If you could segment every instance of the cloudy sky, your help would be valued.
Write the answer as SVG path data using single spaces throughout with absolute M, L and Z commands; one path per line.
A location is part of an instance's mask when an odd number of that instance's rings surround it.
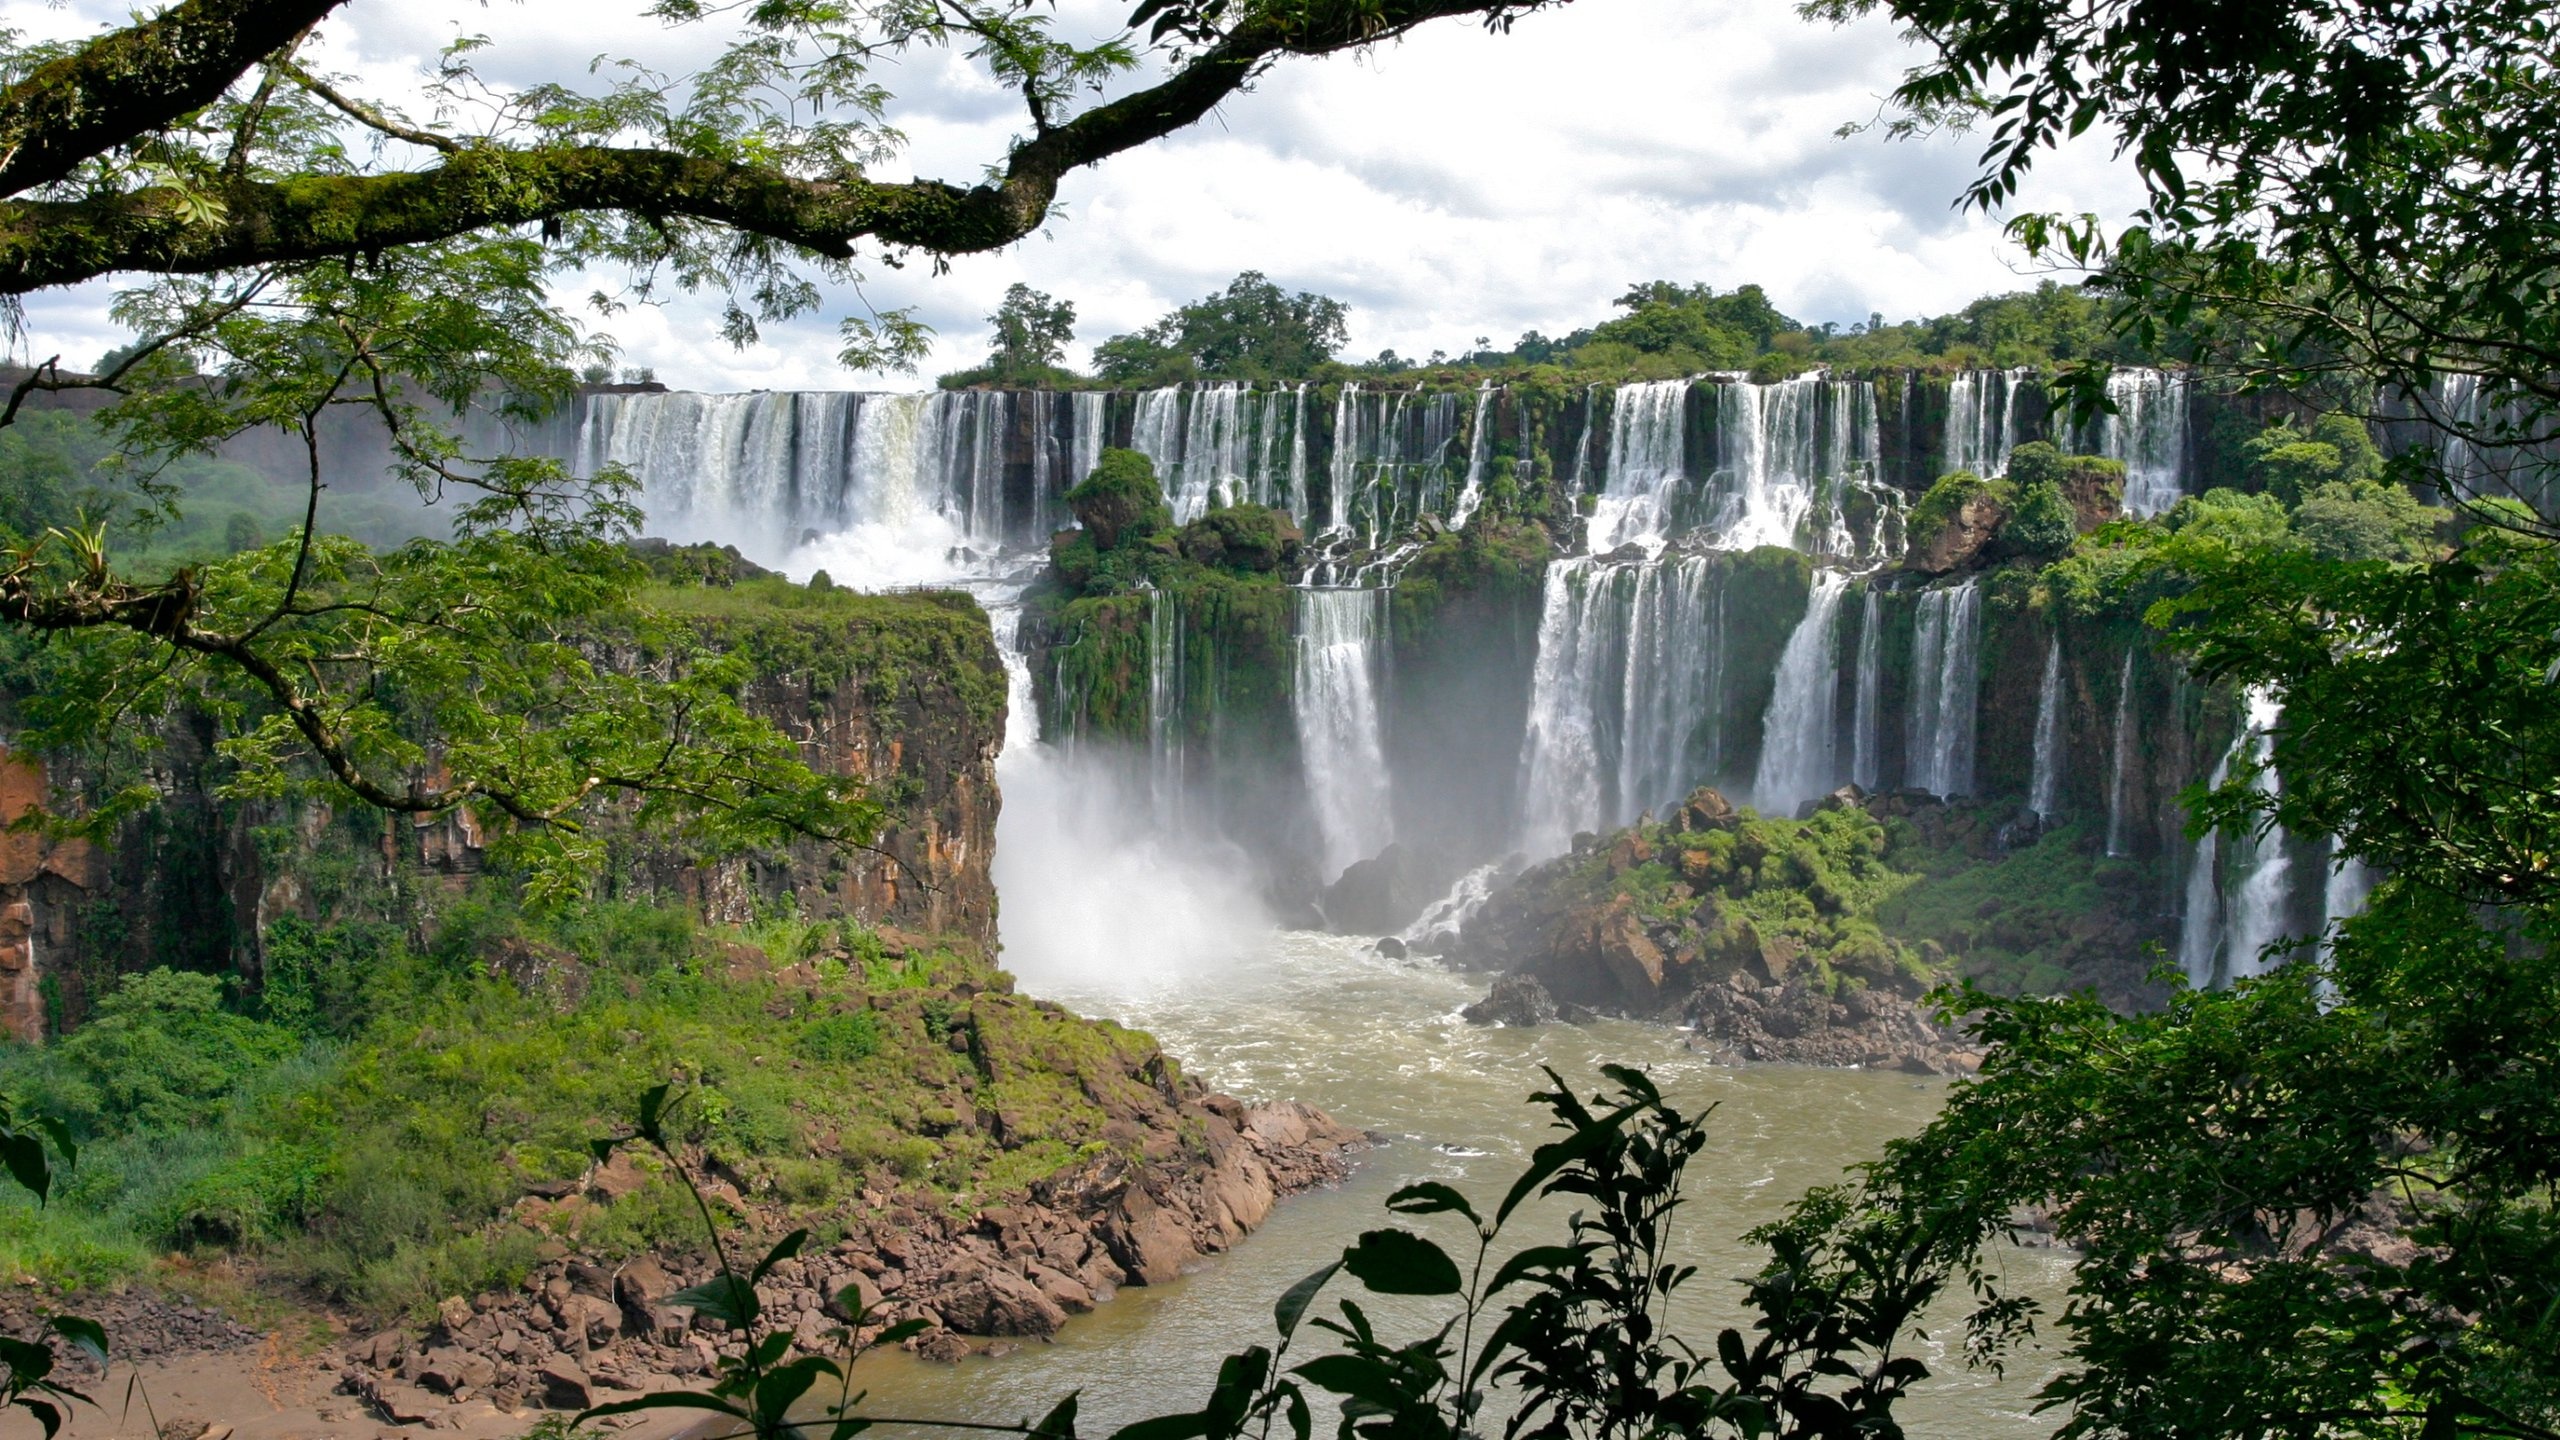
M 1017 279 L 1076 303 L 1081 347 L 1142 325 L 1249 268 L 1348 303 L 1353 357 L 1390 347 L 1410 357 L 1591 322 L 1631 282 L 1656 278 L 1765 286 L 1782 309 L 1808 321 L 1912 318 L 2033 281 L 1994 219 L 1953 209 L 1977 144 L 1964 136 L 1903 143 L 1835 131 L 1872 115 L 1911 55 L 1883 22 L 1836 29 L 1797 19 L 1791 0 L 1575 0 L 1494 35 L 1455 20 L 1365 55 L 1288 62 L 1191 131 L 1070 176 L 1049 229 L 1001 253 L 875 274 L 865 288 L 872 304 L 915 306 L 940 336 L 924 376 L 974 362 L 987 350 L 986 314 Z M 323 62 L 393 95 L 457 32 L 491 36 L 482 71 L 499 81 L 582 80 L 598 52 L 632 56 L 680 74 L 707 38 L 634 19 L 638 0 L 353 0 L 324 31 Z M 713 306 L 692 301 L 620 314 L 606 326 L 632 364 L 680 386 L 726 389 L 916 383 L 847 373 L 834 363 L 834 318 L 860 303 L 845 293 L 828 314 L 769 329 L 762 345 L 738 353 L 717 339 Z M 1016 102 L 955 57 L 933 54 L 886 73 L 912 170 L 966 183 L 996 161 L 1021 120 Z M 2044 164 L 2022 203 L 2030 208 L 2122 214 L 2134 193 L 2127 173 L 2094 144 Z M 119 339 L 98 286 L 29 298 L 34 353 L 87 361 Z M 124 16 L 124 4 L 4 0 L 7 23 L 35 35 L 74 35 Z M 1064 27 L 1101 34 L 1126 14 L 1126 0 L 1059 0 Z

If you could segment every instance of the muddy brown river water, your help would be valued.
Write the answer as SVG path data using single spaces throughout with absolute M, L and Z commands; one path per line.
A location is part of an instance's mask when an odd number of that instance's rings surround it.
M 1360 1231 L 1386 1222 L 1382 1202 L 1394 1188 L 1423 1177 L 1452 1183 L 1489 1207 L 1545 1137 L 1543 1113 L 1525 1103 L 1549 1064 L 1586 1090 L 1605 1061 L 1643 1065 L 1681 1106 L 1715 1106 L 1709 1146 L 1693 1165 L 1677 1257 L 1700 1267 L 1672 1326 L 1708 1350 L 1716 1328 L 1738 1318 L 1736 1277 L 1757 1268 L 1762 1256 L 1738 1237 L 1803 1193 L 1922 1126 L 1941 1104 L 1949 1082 L 1895 1073 L 1731 1066 L 1688 1051 L 1672 1028 L 1621 1021 L 1528 1030 L 1478 1028 L 1457 1017 L 1483 985 L 1425 960 L 1388 960 L 1355 939 L 1285 931 L 1228 959 L 1144 970 L 1098 966 L 1021 974 L 1021 989 L 1149 1031 L 1210 1085 L 1244 1096 L 1302 1098 L 1387 1137 L 1342 1187 L 1286 1200 L 1261 1232 L 1169 1286 L 1134 1289 L 1071 1324 L 1056 1342 L 944 1367 L 886 1353 L 863 1362 L 874 1413 L 990 1420 L 1034 1418 L 1070 1389 L 1081 1392 L 1082 1431 L 1099 1436 L 1134 1418 L 1200 1406 L 1222 1355 L 1271 1336 L 1271 1303 L 1290 1284 L 1334 1257 Z M 1966 1369 L 1953 1325 L 1917 1349 L 1937 1373 L 1904 1412 L 1913 1436 L 2026 1437 L 2050 1434 L 2056 1418 L 2031 1414 L 2031 1394 L 2050 1368 L 2039 1353 L 2018 1357 L 2004 1377 Z M 2011 1251 L 2002 1258 L 2013 1279 L 2057 1309 L 2068 1261 L 2051 1251 Z M 1411 1336 L 1440 1309 L 1361 1297 L 1390 1333 Z

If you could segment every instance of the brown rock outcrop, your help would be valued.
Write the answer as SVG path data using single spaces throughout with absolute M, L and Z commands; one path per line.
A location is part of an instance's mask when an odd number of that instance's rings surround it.
M 930 1328 L 905 1343 L 915 1354 L 957 1359 L 986 1340 L 1045 1339 L 1125 1285 L 1165 1283 L 1263 1223 L 1281 1196 L 1339 1179 L 1366 1137 L 1307 1104 L 1250 1105 L 1187 1083 L 1176 1086 L 1182 1102 L 1135 1124 L 1145 1132 L 1136 1149 L 1160 1149 L 1170 1158 L 1133 1164 L 1123 1150 L 1093 1158 L 1035 1183 L 1018 1201 L 968 1216 L 952 1216 L 941 1199 L 921 1193 L 881 1196 L 845 1238 L 829 1249 L 780 1262 L 757 1288 L 768 1321 L 822 1352 L 859 1312 L 867 1329 L 922 1319 Z M 642 1256 L 611 1270 L 572 1256 L 540 1266 L 517 1292 L 447 1300 L 438 1320 L 417 1336 L 394 1330 L 350 1342 L 336 1354 L 341 1390 L 374 1404 L 378 1414 L 439 1415 L 460 1396 L 567 1409 L 672 1378 L 699 1384 L 725 1357 L 741 1353 L 738 1333 L 666 1303 L 685 1284 L 710 1278 L 698 1261 Z M 793 1218 L 780 1211 L 748 1210 L 757 1230 L 780 1233 Z M 1145 1143 L 1159 1129 L 1205 1140 L 1201 1149 Z
M 1968 496 L 1935 534 L 1914 545 L 1906 563 L 1909 569 L 1931 576 L 1945 575 L 1973 566 L 2007 518 L 2007 510 L 1988 491 L 1978 491 Z

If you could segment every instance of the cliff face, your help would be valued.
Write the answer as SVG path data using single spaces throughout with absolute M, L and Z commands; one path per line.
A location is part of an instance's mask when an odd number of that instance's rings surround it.
M 747 703 L 800 742 L 820 770 L 863 777 L 887 806 L 886 824 L 871 848 L 852 852 L 809 841 L 778 852 L 708 860 L 650 841 L 617 848 L 607 886 L 623 895 L 681 898 L 712 923 L 741 924 L 788 898 L 806 918 L 845 917 L 993 949 L 996 911 L 990 868 L 999 803 L 993 765 L 1005 723 L 1005 680 L 984 612 L 961 595 L 855 596 L 758 581 L 755 588 L 658 591 L 651 600 L 691 616 L 716 646 L 745 650 L 757 661 Z M 29 1040 L 78 1021 L 121 973 L 158 966 L 235 971 L 254 985 L 262 973 L 261 934 L 276 919 L 396 918 L 419 924 L 482 870 L 485 836 L 463 815 L 412 820 L 315 804 L 240 803 L 216 798 L 223 777 L 207 721 L 185 714 L 161 717 L 144 778 L 160 799 L 96 844 L 0 831 L 0 1028 Z M 0 751 L 0 826 L 51 796 L 56 810 L 97 780 L 74 764 Z
M 891 820 L 871 849 L 850 853 L 812 840 L 774 854 L 701 864 L 666 850 L 648 856 L 652 887 L 682 894 L 716 922 L 739 923 L 751 918 L 755 903 L 789 896 L 808 917 L 841 916 L 969 941 L 990 955 L 996 942 L 996 900 L 990 872 L 1000 803 L 994 769 L 1006 722 L 1005 677 L 984 612 L 964 595 L 845 597 L 809 608 L 704 618 L 703 626 L 721 648 L 743 648 L 760 661 L 748 705 L 801 743 L 813 766 L 826 773 L 861 776 L 890 806 Z

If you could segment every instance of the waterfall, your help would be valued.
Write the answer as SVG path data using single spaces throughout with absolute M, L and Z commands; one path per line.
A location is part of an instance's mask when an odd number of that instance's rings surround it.
M 1243 497 L 1248 480 L 1248 439 L 1243 421 L 1245 388 L 1237 382 L 1222 382 L 1193 390 L 1187 411 L 1180 469 L 1180 482 L 1173 499 L 1173 518 L 1177 524 L 1189 523 L 1213 505 L 1232 503 Z
M 1966 370 L 1950 380 L 1941 473 L 1967 471 L 1987 477 L 2005 473 L 2010 452 L 2019 444 L 2019 393 L 2034 380 L 2032 368 L 2005 370 Z
M 1627 822 L 1643 809 L 1668 805 L 1714 774 L 1719 763 L 1724 621 L 1720 562 L 1714 556 L 1672 556 L 1657 562 L 1611 564 L 1587 557 L 1551 562 L 1545 581 L 1528 725 L 1520 766 L 1523 788 L 1520 849 L 1534 858 L 1559 853 L 1578 832 Z
M 2035 731 L 2029 807 L 2041 822 L 2050 823 L 2058 813 L 2063 739 L 2061 652 L 2058 632 L 2050 639 L 2040 689 Z
M 1460 936 L 1464 926 L 1495 892 L 1505 873 L 1499 862 L 1478 866 L 1460 877 L 1448 894 L 1425 909 L 1399 936 L 1410 948 L 1436 947 L 1423 953 L 1439 953 Z
M 1001 547 L 1007 538 L 1007 518 L 1003 483 L 1012 396 L 1005 392 L 946 392 L 948 397 L 939 408 L 946 435 L 944 454 L 966 457 L 964 527 L 971 545 L 990 550 Z
M 1049 391 L 1032 391 L 1027 396 L 1030 417 L 1028 431 L 1031 467 L 1032 534 L 1044 536 L 1064 526 L 1065 507 L 1059 497 L 1067 486 L 1059 481 L 1059 449 L 1056 422 L 1060 394 Z
M 1881 591 L 1870 583 L 1864 595 L 1855 682 L 1852 727 L 1852 782 L 1870 793 L 1881 786 L 1881 644 L 1882 614 Z
M 2109 858 L 2129 855 L 2131 812 L 2130 778 L 2136 742 L 2134 727 L 2133 650 L 2128 646 L 2121 668 L 2113 739 L 2106 849 Z
M 1307 588 L 1298 589 L 1294 713 L 1305 777 L 1322 844 L 1322 876 L 1328 883 L 1352 863 L 1380 852 L 1393 837 L 1377 672 L 1389 589 Z
M 1844 572 L 1825 570 L 1815 573 L 1804 613 L 1782 652 L 1762 730 L 1762 749 L 1753 791 L 1755 806 L 1768 816 L 1791 817 L 1801 804 L 1829 791 L 1836 777 L 1837 611 L 1849 580 Z
M 1604 490 L 1589 520 L 1589 550 L 1602 555 L 1632 542 L 1656 549 L 1665 535 L 1676 490 L 1685 473 L 1685 407 L 1691 381 L 1638 382 L 1618 387 L 1613 402 Z
M 2180 963 L 2191 984 L 2200 987 L 2262 973 L 2261 952 L 2282 935 L 2290 875 L 2285 836 L 2281 828 L 2271 827 L 2246 839 L 2235 866 L 2242 879 L 2227 904 L 2221 889 L 2221 835 L 2211 830 L 2197 842 L 2186 887 L 2180 939 Z M 2245 722 L 2209 776 L 2208 789 L 2221 788 L 2245 753 L 2257 763 L 2251 788 L 2272 797 L 2279 783 L 2269 759 L 2281 706 L 2265 687 L 2251 687 L 2245 694 Z
M 1301 381 L 1293 391 L 1290 451 L 1287 474 L 1287 507 L 1292 519 L 1303 525 L 1309 521 L 1307 486 L 1308 473 L 1306 400 L 1308 385 Z
M 1357 479 L 1360 438 L 1359 428 L 1361 387 L 1358 381 L 1347 381 L 1341 387 L 1337 396 L 1329 471 L 1328 517 L 1323 531 L 1330 533 L 1347 531 L 1352 513 L 1353 492 Z
M 1906 783 L 1946 798 L 1973 793 L 1980 617 L 1978 581 L 1969 580 L 1957 586 L 1926 591 L 1920 598 L 1912 665 L 1912 702 L 1907 729 Z
M 1149 671 L 1149 750 L 1151 793 L 1158 824 L 1170 832 L 1181 828 L 1184 784 L 1183 727 L 1183 628 L 1179 605 L 1148 585 L 1149 613 L 1147 644 Z
M 1491 450 L 1490 410 L 1495 390 L 1490 380 L 1480 383 L 1470 429 L 1469 461 L 1462 489 L 1449 520 L 1450 528 L 1462 530 L 1481 504 L 1483 480 Z
M 768 563 L 779 562 L 806 529 L 833 530 L 847 521 L 863 476 L 848 464 L 848 435 L 865 401 L 896 402 L 908 397 L 866 397 L 842 392 L 714 394 L 672 393 L 601 393 L 586 398 L 571 466 L 584 475 L 618 463 L 637 478 L 652 532 L 682 541 L 701 540 L 731 544 Z M 945 494 L 955 519 L 966 509 L 962 497 Z
M 2333 836 L 2329 843 L 2329 867 L 2323 891 L 2324 926 L 2323 952 L 2327 947 L 2327 938 L 2339 923 L 2362 913 L 2379 878 L 2365 862 L 2344 852 Z
M 1129 448 L 1149 458 L 1169 504 L 1178 502 L 1184 431 L 1182 423 L 1185 395 L 1183 388 L 1178 385 L 1144 391 L 1137 394 Z
M 1071 420 L 1071 472 L 1067 480 L 1069 488 L 1082 483 L 1098 467 L 1100 452 L 1105 446 L 1109 396 L 1107 392 L 1087 391 L 1074 393 Z
M 2286 832 L 2281 827 L 2269 826 L 2249 836 L 2238 865 L 2244 876 L 2230 909 L 2230 934 L 2227 968 L 2234 979 L 2266 972 L 2265 949 L 2284 935 L 2290 886 L 2290 864 Z M 2247 720 L 2253 760 L 2257 761 L 2250 788 L 2271 800 L 2280 792 L 2280 777 L 2271 762 L 2274 730 L 2281 717 L 2281 707 L 2268 690 L 2253 686 L 2247 694 Z
M 2116 411 L 2099 418 L 2095 452 L 2123 463 L 2127 467 L 2122 505 L 2128 515 L 2146 518 L 2171 508 L 2184 493 L 2188 434 L 2188 383 L 2185 376 L 2147 368 L 2116 369 L 2108 378 L 2106 392 Z
M 2211 830 L 2198 840 L 2190 864 L 2181 919 L 2179 963 L 2191 986 L 2201 989 L 2213 984 L 2222 930 L 2221 904 L 2217 873 L 2220 854 L 2220 832 Z M 2218 786 L 2226 779 L 2231 756 L 2227 755 L 2212 774 L 2209 784 Z

